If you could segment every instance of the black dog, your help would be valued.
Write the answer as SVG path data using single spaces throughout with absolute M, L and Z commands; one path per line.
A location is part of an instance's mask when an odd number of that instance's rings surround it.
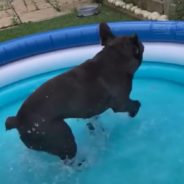
M 101 113 L 110 108 L 115 112 L 128 112 L 131 117 L 134 117 L 138 112 L 140 105 L 139 101 L 131 100 L 129 96 L 132 89 L 132 84 L 133 76 L 135 72 L 141 64 L 144 48 L 141 42 L 136 35 L 134 36 L 115 37 L 106 23 L 101 23 L 99 27 L 100 31 L 101 44 L 105 46 L 94 58 L 87 61 L 71 70 L 48 81 L 40 87 L 25 101 L 15 117 L 9 117 L 6 122 L 6 130 L 17 128 L 21 139 L 27 147 L 36 150 L 43 151 L 57 155 L 63 160 L 71 159 L 75 157 L 77 150 L 75 139 L 70 128 L 64 121 L 65 118 L 88 118 Z

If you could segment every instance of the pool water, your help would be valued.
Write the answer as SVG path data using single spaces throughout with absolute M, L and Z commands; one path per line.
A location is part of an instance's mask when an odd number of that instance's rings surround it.
M 24 80 L 0 90 L 0 181 L 4 184 L 28 184 L 32 183 L 37 184 L 130 184 L 175 184 L 183 184 L 184 178 L 184 85 L 180 83 L 152 77 L 145 77 L 138 75 L 135 79 L 131 96 L 135 99 L 139 99 L 142 104 L 141 108 L 138 114 L 135 118 L 131 118 L 125 113 L 114 113 L 110 110 L 103 113 L 97 121 L 97 130 L 94 134 L 90 134 L 86 126 L 87 120 L 80 119 L 76 120 L 68 119 L 67 121 L 71 126 L 79 148 L 77 159 L 86 158 L 86 163 L 80 168 L 76 167 L 72 168 L 64 166 L 60 160 L 55 156 L 27 149 L 20 140 L 16 130 L 6 132 L 4 124 L 7 117 L 15 114 L 25 98 L 30 94 L 42 83 L 62 71 L 56 71 L 56 72 L 38 76 L 33 78 Z M 145 65 L 139 70 L 145 70 Z M 168 68 L 164 66 L 164 72 Z M 105 130 L 101 131 L 100 126 Z

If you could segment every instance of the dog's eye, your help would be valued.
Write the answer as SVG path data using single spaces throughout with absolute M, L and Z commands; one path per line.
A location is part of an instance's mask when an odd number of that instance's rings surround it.
M 137 56 L 140 52 L 140 49 L 137 47 L 135 47 L 134 52 Z
M 133 46 L 133 50 L 134 54 L 138 56 L 139 55 L 141 55 L 144 51 L 144 47 L 142 43 L 139 42 Z
M 134 56 L 135 55 L 139 55 L 140 53 L 140 48 L 138 46 L 134 46 L 133 49 Z

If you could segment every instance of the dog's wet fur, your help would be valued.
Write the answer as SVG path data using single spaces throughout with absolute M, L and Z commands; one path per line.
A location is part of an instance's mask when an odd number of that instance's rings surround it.
M 99 31 L 101 42 L 101 44 L 105 47 L 91 59 L 67 72 L 53 78 L 42 85 L 30 96 L 25 101 L 19 110 L 16 116 L 7 118 L 6 123 L 6 129 L 8 130 L 13 128 L 17 129 L 23 142 L 28 148 L 40 151 L 44 151 L 58 156 L 63 160 L 69 160 L 74 158 L 77 152 L 77 147 L 74 136 L 70 128 L 64 120 L 66 118 L 88 118 L 101 113 L 110 108 L 115 112 L 128 112 L 131 117 L 134 117 L 137 113 L 140 107 L 140 102 L 136 100 L 131 100 L 129 96 L 132 89 L 132 85 L 133 75 L 140 65 L 142 61 L 144 47 L 137 35 L 117 37 L 113 34 L 109 26 L 105 23 L 101 23 L 99 26 Z

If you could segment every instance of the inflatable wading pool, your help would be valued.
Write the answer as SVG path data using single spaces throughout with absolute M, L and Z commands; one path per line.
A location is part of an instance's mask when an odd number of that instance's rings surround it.
M 7 117 L 16 114 L 23 101 L 38 87 L 47 80 L 78 65 L 93 56 L 102 49 L 99 39 L 98 24 L 56 30 L 28 36 L 0 43 L 0 141 L 0 148 L 1 152 L 0 163 L 0 181 L 5 184 L 49 183 L 60 184 L 58 183 L 73 184 L 99 184 L 103 183 L 110 184 L 121 183 L 134 184 L 163 183 L 172 183 L 183 184 L 184 160 L 184 112 L 184 22 L 180 21 L 176 22 L 172 21 L 161 22 L 157 21 L 141 21 L 139 22 L 117 22 L 109 23 L 112 30 L 115 35 L 131 35 L 135 33 L 138 35 L 145 45 L 144 62 L 136 73 L 133 83 L 132 98 L 140 100 L 142 105 L 139 112 L 135 118 L 131 118 L 125 113 L 114 113 L 110 110 L 102 114 L 98 120 L 100 125 L 104 127 L 104 132 L 98 132 L 93 136 L 90 135 L 84 122 L 88 120 L 74 119 L 68 119 L 66 120 L 75 135 L 78 146 L 78 153 L 77 158 L 84 158 L 88 161 L 81 169 L 64 167 L 59 159 L 55 156 L 44 153 L 29 150 L 22 144 L 16 130 L 6 132 L 4 123 Z

